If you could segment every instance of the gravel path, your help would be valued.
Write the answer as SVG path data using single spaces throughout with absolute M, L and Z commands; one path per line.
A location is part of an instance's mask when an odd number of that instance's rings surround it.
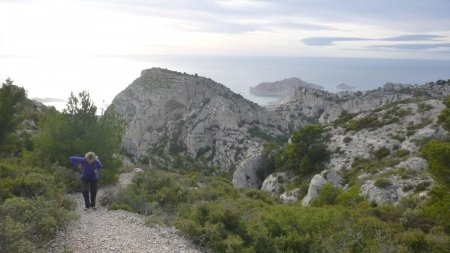
M 50 243 L 45 252 L 154 252 L 159 252 L 164 253 L 173 252 L 179 253 L 202 252 L 181 236 L 175 228 L 166 227 L 162 227 L 158 225 L 144 225 L 144 216 L 120 210 L 109 211 L 104 207 L 100 207 L 95 210 L 84 211 L 84 201 L 81 193 L 71 195 L 77 203 L 77 211 L 80 215 L 80 219 L 74 222 L 66 231 L 59 233 L 57 237 Z M 120 174 L 119 185 L 112 188 L 114 190 L 129 183 L 136 172 Z M 100 188 L 98 193 L 97 200 L 100 200 L 105 191 L 110 190 Z

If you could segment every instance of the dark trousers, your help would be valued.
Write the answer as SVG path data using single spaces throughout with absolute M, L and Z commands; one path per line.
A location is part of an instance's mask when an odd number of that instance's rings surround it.
M 95 207 L 97 191 L 98 184 L 98 180 L 82 180 L 82 191 L 85 203 L 85 206 L 86 208 Z

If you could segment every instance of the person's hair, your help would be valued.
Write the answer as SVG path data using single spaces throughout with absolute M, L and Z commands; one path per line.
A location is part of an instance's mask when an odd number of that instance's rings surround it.
M 95 160 L 96 158 L 96 156 L 94 152 L 88 152 L 85 154 L 85 158 L 88 160 Z

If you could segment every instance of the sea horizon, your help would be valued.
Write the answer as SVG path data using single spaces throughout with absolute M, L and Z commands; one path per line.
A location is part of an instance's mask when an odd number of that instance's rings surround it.
M 140 76 L 142 70 L 157 67 L 204 76 L 224 85 L 233 91 L 254 102 L 264 106 L 277 98 L 252 95 L 248 92 L 249 88 L 263 82 L 272 82 L 292 77 L 297 77 L 305 81 L 323 86 L 325 91 L 336 92 L 336 86 L 342 83 L 352 86 L 361 91 L 374 89 L 383 85 L 388 82 L 410 84 L 420 84 L 441 79 L 446 80 L 450 78 L 450 60 L 396 59 L 362 58 L 274 56 L 245 56 L 167 55 L 106 55 L 104 56 L 56 56 L 52 57 L 36 56 L 9 56 L 0 58 L 0 77 L 3 81 L 9 77 L 15 80 L 16 85 L 26 87 L 30 98 L 44 98 L 49 97 L 64 100 L 60 102 L 46 103 L 54 106 L 59 110 L 64 109 L 65 101 L 72 92 L 76 93 L 86 89 L 98 107 L 103 108 L 111 103 L 112 99 Z M 44 83 L 51 90 L 41 90 Z

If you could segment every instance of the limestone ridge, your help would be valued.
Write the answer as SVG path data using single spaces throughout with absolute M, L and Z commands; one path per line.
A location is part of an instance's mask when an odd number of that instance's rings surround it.
M 183 155 L 222 169 L 233 174 L 233 184 L 237 187 L 261 188 L 267 170 L 260 169 L 268 163 L 264 158 L 263 145 L 268 141 L 302 127 L 308 123 L 332 123 L 346 110 L 350 115 L 354 126 L 342 125 L 330 131 L 331 139 L 328 145 L 334 154 L 326 170 L 313 178 L 308 196 L 304 202 L 308 204 L 324 183 L 329 182 L 341 187 L 345 186 L 343 174 L 353 172 L 353 161 L 363 159 L 360 166 L 374 167 L 364 159 L 371 159 L 376 150 L 386 147 L 392 156 L 400 149 L 407 151 L 412 160 L 405 163 L 409 166 L 417 162 L 414 157 L 418 155 L 419 143 L 427 138 L 443 134 L 436 126 L 436 118 L 442 106 L 438 100 L 450 92 L 450 82 L 440 81 L 423 85 L 387 84 L 377 89 L 363 92 L 355 92 L 349 91 L 334 93 L 312 88 L 297 88 L 290 97 L 286 97 L 267 107 L 261 107 L 237 94 L 226 87 L 207 78 L 158 68 L 143 70 L 141 76 L 117 96 L 112 103 L 115 109 L 124 116 L 128 124 L 123 141 L 123 149 L 137 160 L 159 154 Z M 399 192 L 400 188 L 408 189 L 415 182 L 389 178 L 392 187 L 383 192 L 379 190 L 375 184 L 380 185 L 375 172 L 360 183 L 366 188 L 360 190 L 372 200 L 382 202 L 397 201 L 405 191 Z M 293 202 L 299 192 L 295 189 L 282 195 L 284 201 Z M 373 129 L 358 129 L 358 121 L 375 124 Z M 392 161 L 403 162 L 399 157 L 390 157 Z M 378 172 L 384 171 L 390 167 L 379 167 Z M 387 192 L 391 194 L 389 198 L 381 196 Z M 265 187 L 276 184 L 266 182 Z M 428 179 L 424 178 L 421 182 L 426 184 Z
M 437 124 L 437 118 L 444 106 L 441 101 L 434 99 L 412 101 L 403 101 L 395 105 L 389 105 L 380 109 L 363 112 L 356 116 L 351 120 L 356 121 L 370 118 L 375 119 L 373 126 L 361 129 L 357 128 L 350 130 L 340 126 L 332 127 L 329 132 L 331 137 L 327 146 L 333 154 L 330 161 L 327 165 L 327 169 L 314 176 L 310 184 L 308 194 L 301 202 L 306 205 L 316 198 L 321 187 L 327 183 L 331 183 L 336 186 L 347 188 L 358 183 L 361 185 L 360 193 L 370 201 L 379 204 L 391 203 L 398 204 L 401 198 L 415 192 L 426 192 L 427 186 L 431 185 L 432 180 L 426 171 L 427 163 L 420 155 L 419 149 L 421 144 L 432 138 L 445 138 L 446 134 L 442 127 Z
M 322 89 L 322 86 L 306 82 L 296 77 L 289 78 L 274 82 L 264 82 L 259 84 L 254 87 L 249 87 L 249 93 L 260 96 L 269 96 L 284 97 L 289 95 L 295 90 L 299 88 L 307 88 Z
M 268 106 L 267 109 L 276 113 L 294 129 L 301 127 L 307 122 L 312 122 L 329 123 L 337 119 L 344 110 L 350 113 L 356 113 L 380 107 L 399 101 L 416 97 L 431 98 L 439 98 L 446 94 L 450 93 L 450 86 L 436 83 L 428 83 L 424 85 L 413 85 L 388 83 L 378 89 L 362 92 L 344 91 L 336 93 L 331 93 L 326 91 L 310 88 L 297 88 L 290 97 L 283 98 Z
M 363 92 L 344 92 L 333 94 L 323 91 L 304 88 L 298 90 L 289 98 L 278 101 L 278 105 L 272 105 L 269 109 L 276 112 L 291 124 L 298 122 L 303 125 L 305 120 L 318 121 L 332 124 L 326 124 L 330 138 L 326 145 L 332 154 L 330 161 L 319 174 L 314 175 L 311 179 L 307 196 L 298 195 L 299 189 L 295 189 L 285 192 L 278 192 L 279 184 L 289 182 L 289 178 L 283 179 L 269 175 L 263 183 L 262 189 L 274 195 L 278 194 L 285 204 L 301 200 L 303 205 L 309 205 L 318 195 L 321 188 L 328 183 L 346 190 L 350 187 L 359 187 L 359 193 L 371 202 L 379 204 L 391 203 L 398 204 L 401 198 L 416 193 L 421 197 L 426 197 L 432 180 L 426 170 L 427 163 L 420 155 L 419 149 L 421 145 L 431 138 L 448 138 L 447 134 L 437 122 L 437 118 L 444 106 L 440 99 L 450 94 L 450 80 L 428 83 L 421 85 L 410 85 L 389 83 L 375 90 Z M 346 116 L 334 121 L 345 110 L 349 112 Z
M 263 140 L 254 135 L 255 130 L 274 137 L 287 134 L 287 125 L 277 118 L 275 114 L 233 92 L 228 88 L 207 78 L 158 68 L 142 70 L 141 76 L 113 99 L 112 106 L 124 116 L 128 124 L 123 141 L 124 150 L 138 159 L 158 151 L 163 151 L 168 154 L 182 154 L 195 159 L 203 159 L 214 165 L 231 172 L 239 168 L 242 163 L 257 166 L 249 161 L 262 149 Z M 263 182 L 257 181 L 253 187 Z

